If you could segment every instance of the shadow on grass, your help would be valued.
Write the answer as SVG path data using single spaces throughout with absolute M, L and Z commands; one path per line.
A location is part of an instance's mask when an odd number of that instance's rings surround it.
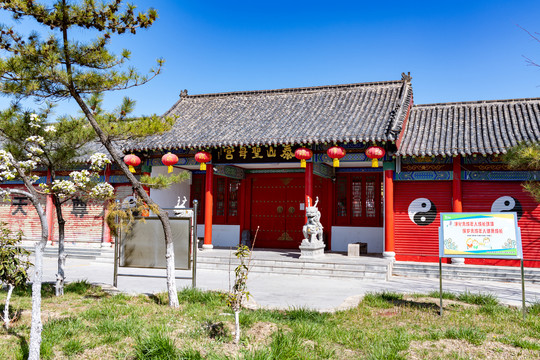
M 12 328 L 11 328 L 6 332 L 10 335 L 14 336 L 18 338 L 20 353 L 21 356 L 16 358 L 21 358 L 25 360 L 28 359 L 29 353 L 29 346 L 28 341 L 26 337 L 20 334 Z
M 431 302 L 424 302 L 412 300 L 407 300 L 403 298 L 403 294 L 391 292 L 384 292 L 380 293 L 369 293 L 364 296 L 362 303 L 366 304 L 369 306 L 377 308 L 384 308 L 388 309 L 395 306 L 400 307 L 407 307 L 415 309 L 431 311 L 438 313 L 440 309 L 439 305 Z
M 167 305 L 168 303 L 168 297 L 167 293 L 156 293 L 154 294 L 147 294 L 148 298 L 156 304 L 159 305 Z
M 13 289 L 13 295 L 17 296 L 26 297 L 31 297 L 32 293 L 32 283 L 28 283 L 23 286 L 19 286 Z M 50 282 L 43 282 L 41 288 L 41 294 L 42 298 L 50 298 L 55 296 L 55 290 L 54 283 Z

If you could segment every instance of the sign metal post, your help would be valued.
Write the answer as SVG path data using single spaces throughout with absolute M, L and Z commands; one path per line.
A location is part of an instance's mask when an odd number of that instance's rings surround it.
M 443 294 L 442 275 L 442 259 L 443 258 L 439 257 L 439 280 L 440 286 L 439 290 L 440 298 L 440 316 L 444 315 L 443 314 Z
M 520 260 L 522 289 L 522 310 L 524 320 L 526 315 L 526 310 L 523 256 L 520 231 L 517 221 L 517 212 L 503 212 L 499 213 L 441 213 L 441 226 L 439 230 L 439 266 L 440 288 L 440 312 L 442 316 L 442 257 L 463 258 Z
M 192 271 L 192 288 L 196 288 L 196 278 L 197 256 L 198 247 L 197 226 L 197 217 L 198 201 L 194 199 L 193 204 L 192 227 L 192 232 L 193 236 L 192 243 L 193 248 L 192 252 L 193 254 Z

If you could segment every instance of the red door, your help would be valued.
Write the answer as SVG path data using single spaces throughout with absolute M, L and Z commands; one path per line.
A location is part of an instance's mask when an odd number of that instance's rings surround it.
M 261 248 L 298 248 L 302 240 L 302 229 L 305 212 L 300 206 L 304 201 L 305 192 L 303 175 L 288 174 L 280 177 L 264 176 L 257 176 L 252 179 L 251 198 L 251 233 L 253 237 L 259 226 L 259 229 L 255 246 Z

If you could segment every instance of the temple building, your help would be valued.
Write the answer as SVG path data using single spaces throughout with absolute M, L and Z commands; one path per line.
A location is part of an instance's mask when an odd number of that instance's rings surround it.
M 367 243 L 367 252 L 398 260 L 438 261 L 440 212 L 487 212 L 514 211 L 518 213 L 526 267 L 540 267 L 540 205 L 521 187 L 522 181 L 539 179 L 540 172 L 509 170 L 501 155 L 521 141 L 540 141 L 540 99 L 523 99 L 415 105 L 410 75 L 403 74 L 400 80 L 392 81 L 286 89 L 190 95 L 183 91 L 178 102 L 164 115 L 178 118 L 170 132 L 149 137 L 123 148 L 125 154 L 134 153 L 143 160 L 136 172 L 154 175 L 167 173 L 167 168 L 160 158 L 169 151 L 180 159 L 174 166 L 174 172 L 190 171 L 191 179 L 165 190 L 151 190 L 150 195 L 161 207 L 174 208 L 179 196 L 199 201 L 198 232 L 204 239 L 204 248 L 235 246 L 257 236 L 255 246 L 261 248 L 298 249 L 301 242 L 306 208 L 318 200 L 327 251 L 345 252 L 349 243 Z M 518 261 L 466 259 L 466 263 L 516 265 Z M 127 194 L 130 187 L 112 169 L 117 188 Z

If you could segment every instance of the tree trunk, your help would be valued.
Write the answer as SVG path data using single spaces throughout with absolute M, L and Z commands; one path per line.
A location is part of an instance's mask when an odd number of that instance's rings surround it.
M 175 272 L 174 245 L 172 239 L 172 235 L 169 217 L 167 212 L 163 212 L 159 206 L 153 201 L 143 188 L 141 184 L 129 170 L 127 166 L 122 160 L 122 155 L 113 145 L 110 139 L 100 127 L 93 114 L 75 88 L 73 80 L 73 72 L 70 57 L 69 49 L 68 30 L 69 26 L 65 20 L 62 28 L 64 59 L 68 80 L 67 87 L 72 97 L 77 103 L 83 112 L 104 146 L 107 149 L 114 161 L 128 179 L 137 194 L 147 205 L 158 209 L 158 216 L 162 224 L 165 236 L 166 256 L 166 269 L 169 306 L 175 308 L 179 307 L 176 285 Z M 64 21 L 66 18 L 66 13 L 64 9 Z M 63 6 L 67 5 L 63 0 Z
M 29 355 L 28 360 L 40 360 L 40 348 L 42 339 L 41 335 L 43 326 L 41 319 L 41 290 L 43 271 L 43 258 L 44 246 L 41 242 L 35 244 L 34 276 L 32 286 L 32 303 L 31 326 L 30 336 Z
M 55 206 L 57 216 L 58 228 L 58 270 L 56 275 L 55 294 L 56 296 L 60 296 L 64 295 L 65 271 L 65 266 L 67 254 L 65 252 L 65 225 L 66 221 L 63 217 L 61 205 L 57 195 L 53 195 L 53 202 Z
M 141 184 L 129 170 L 127 166 L 122 160 L 122 155 L 113 145 L 109 138 L 99 126 L 92 113 L 80 96 L 73 88 L 70 88 L 71 94 L 82 110 L 101 141 L 110 154 L 114 161 L 128 179 L 137 194 L 145 203 L 151 207 L 158 207 L 157 215 L 161 222 L 164 230 L 166 251 L 166 268 L 167 286 L 169 306 L 175 308 L 179 307 L 179 303 L 176 286 L 175 271 L 174 246 L 172 238 L 172 233 L 168 213 L 162 210 L 150 197 L 143 188 Z
M 23 195 L 29 198 L 37 212 L 40 220 L 41 230 L 41 240 L 35 246 L 34 274 L 32 286 L 32 309 L 30 334 L 29 355 L 28 360 L 40 360 L 40 351 L 42 326 L 41 315 L 41 288 L 43 272 L 43 253 L 48 240 L 48 225 L 45 213 L 38 199 L 38 194 L 31 182 L 13 158 L 11 158 L 13 165 L 22 179 L 28 191 L 16 189 L 10 189 L 10 193 L 15 193 Z
M 240 328 L 239 317 L 240 311 L 234 311 L 235 319 L 235 336 L 234 343 L 237 344 L 239 343 L 240 339 Z
M 4 312 L 4 325 L 6 330 L 8 330 L 10 325 L 9 310 L 9 306 L 10 300 L 13 290 L 14 286 L 12 284 L 8 284 L 8 291 L 6 299 L 5 307 Z

